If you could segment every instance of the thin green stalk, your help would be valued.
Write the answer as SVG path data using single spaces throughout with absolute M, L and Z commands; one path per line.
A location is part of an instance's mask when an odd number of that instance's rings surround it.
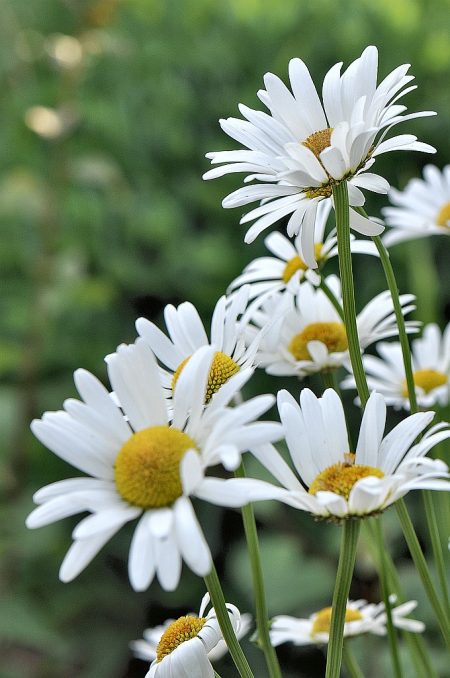
M 388 638 L 389 645 L 394 673 L 392 674 L 397 678 L 402 678 L 402 674 L 403 676 L 397 644 L 397 636 L 393 622 L 391 604 L 389 598 L 389 590 L 388 577 L 385 559 L 385 548 L 382 528 L 380 520 L 375 520 L 375 531 L 378 547 L 378 551 L 380 555 L 380 569 L 379 576 L 383 601 L 385 606 Z
M 344 627 L 347 603 L 356 557 L 356 551 L 360 527 L 360 520 L 345 520 L 342 530 L 341 547 L 332 604 L 332 611 L 325 678 L 339 678 L 342 660 Z
M 319 287 L 324 293 L 332 304 L 343 321 L 344 319 L 344 315 L 342 307 L 338 300 L 330 288 L 325 281 L 322 276 Z
M 265 592 L 259 545 L 255 519 L 252 505 L 248 504 L 241 509 L 249 556 L 251 568 L 256 610 L 257 636 L 257 642 L 263 651 L 269 672 L 270 678 L 281 678 L 281 673 L 276 652 L 271 643 L 270 638 L 268 620 L 268 615 Z M 243 461 L 234 474 L 240 478 L 246 477 Z
M 348 642 L 344 642 L 343 649 L 343 661 L 347 671 L 349 678 L 364 678 L 364 675 L 355 658 L 352 651 L 350 650 Z
M 213 563 L 211 571 L 204 579 L 207 588 L 210 594 L 211 600 L 225 641 L 228 647 L 228 649 L 241 678 L 254 678 L 254 677 L 246 658 L 240 646 L 232 626 L 230 620 L 223 593 L 214 564 Z
M 349 205 L 347 183 L 343 181 L 333 187 L 333 193 L 335 206 L 339 264 L 342 291 L 343 307 L 350 359 L 358 393 L 363 409 L 369 397 L 369 392 L 363 366 L 357 328 L 351 253 L 350 246 Z
M 321 370 L 321 376 L 325 389 L 330 388 L 338 392 L 339 387 L 338 386 L 336 376 L 336 369 L 331 369 L 327 370 Z
M 395 504 L 405 538 L 412 557 L 421 580 L 435 613 L 445 641 L 450 646 L 450 622 L 442 606 L 435 588 L 424 556 L 415 532 L 414 528 L 403 499 L 399 499 Z
M 422 491 L 423 500 L 427 517 L 429 530 L 433 553 L 439 581 L 443 598 L 443 607 L 448 617 L 450 608 L 449 603 L 447 573 L 441 544 L 442 544 L 434 505 L 432 491 Z
M 437 674 L 431 663 L 427 649 L 423 638 L 420 634 L 404 631 L 403 636 L 409 647 L 416 673 L 421 678 L 438 678 Z M 391 589 L 396 593 L 399 603 L 406 600 L 394 562 L 387 548 L 384 552 L 384 561 Z M 375 527 L 373 523 L 375 519 L 364 521 L 364 528 L 368 534 L 366 542 L 370 552 L 378 573 L 380 573 L 381 568 L 380 559 L 381 555 L 377 547 L 376 541 Z
M 217 678 L 221 678 L 220 674 L 218 674 L 215 670 L 214 673 L 214 677 Z

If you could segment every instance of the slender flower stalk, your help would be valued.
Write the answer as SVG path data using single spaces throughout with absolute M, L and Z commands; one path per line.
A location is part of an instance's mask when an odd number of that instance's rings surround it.
M 361 354 L 356 322 L 356 313 L 350 245 L 350 232 L 349 209 L 348 190 L 346 182 L 343 181 L 333 187 L 333 195 L 335 204 L 340 276 L 341 280 L 344 316 L 348 342 L 348 348 L 359 397 L 363 408 L 369 398 L 369 394 Z
M 364 678 L 364 675 L 356 660 L 353 653 L 350 649 L 348 642 L 344 642 L 343 649 L 343 659 L 349 678 Z
M 342 527 L 342 533 L 340 553 L 332 604 L 332 612 L 325 678 L 339 678 L 343 651 L 343 638 L 346 608 L 356 557 L 356 550 L 360 528 L 360 520 L 347 520 Z
M 340 317 L 344 320 L 343 310 L 339 301 L 334 294 L 326 282 L 325 278 L 321 276 L 321 280 L 319 286 L 333 305 Z
M 388 577 L 385 560 L 385 549 L 381 522 L 378 519 L 375 523 L 375 531 L 380 559 L 380 580 L 381 590 L 386 612 L 386 622 L 389 645 L 394 673 L 392 674 L 397 678 L 402 678 L 403 674 L 398 650 L 396 632 L 393 623 L 389 589 Z
M 269 672 L 270 678 L 281 678 L 281 672 L 276 652 L 270 640 L 267 608 L 262 567 L 256 525 L 253 508 L 251 504 L 246 504 L 241 510 L 250 561 L 252 576 L 256 607 L 257 641 L 263 651 Z M 246 476 L 244 465 L 242 461 L 240 467 L 236 470 L 235 475 L 239 478 L 245 478 Z
M 395 503 L 397 511 L 406 541 L 415 565 L 431 604 L 434 610 L 444 638 L 447 644 L 450 645 L 450 622 L 443 608 L 439 597 L 434 586 L 427 564 L 405 504 L 404 500 L 401 499 Z
M 231 656 L 241 678 L 255 678 L 237 639 L 230 620 L 228 611 L 226 607 L 225 599 L 215 567 L 212 565 L 211 572 L 203 578 L 210 594 L 213 607 L 214 607 L 219 625 Z

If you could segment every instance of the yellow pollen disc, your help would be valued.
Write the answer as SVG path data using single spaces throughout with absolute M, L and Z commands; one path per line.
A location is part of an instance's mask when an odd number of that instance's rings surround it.
M 436 219 L 436 223 L 440 226 L 445 227 L 447 226 L 449 221 L 450 221 L 450 202 L 447 202 L 447 203 L 443 205 L 439 211 L 437 216 Z
M 231 358 L 223 352 L 216 352 L 213 359 L 209 375 L 205 399 L 205 403 L 208 403 L 212 397 L 220 388 L 224 384 L 235 374 L 240 370 L 240 366 Z M 184 367 L 190 358 L 190 356 L 182 361 L 173 374 L 172 383 L 172 390 L 174 390 L 178 379 Z
M 301 143 L 305 146 L 311 150 L 318 159 L 320 154 L 323 150 L 331 145 L 331 135 L 333 131 L 333 128 L 326 128 L 316 132 L 308 136 L 306 140 Z
M 317 612 L 310 633 L 311 637 L 313 637 L 317 634 L 322 633 L 330 633 L 330 628 L 332 611 L 332 607 L 328 607 Z M 345 623 L 349 622 L 362 620 L 363 618 L 362 614 L 357 610 L 347 608 L 345 615 Z
M 311 356 L 307 348 L 308 342 L 317 340 L 325 344 L 329 352 L 341 352 L 347 350 L 348 346 L 347 337 L 344 325 L 338 322 L 317 322 L 308 325 L 298 334 L 293 337 L 288 345 L 288 349 L 296 360 L 310 360 Z
M 294 274 L 299 270 L 306 271 L 308 268 L 307 264 L 302 260 L 300 256 L 296 255 L 291 259 L 287 262 L 282 275 L 282 279 L 285 284 L 287 284 Z M 315 255 L 316 261 L 319 261 L 321 257 L 322 245 L 321 243 L 317 243 L 314 245 Z
M 345 455 L 345 462 L 340 462 L 328 467 L 315 478 L 308 490 L 310 494 L 315 494 L 320 491 L 329 491 L 348 499 L 350 492 L 356 482 L 362 478 L 369 476 L 374 476 L 380 478 L 384 477 L 384 473 L 380 469 L 364 465 L 353 464 L 355 456 L 352 452 Z
M 427 393 L 440 386 L 445 385 L 448 381 L 447 375 L 438 371 L 431 369 L 425 369 L 421 370 L 418 370 L 413 373 L 414 384 L 422 389 Z M 402 387 L 402 394 L 404 397 L 408 397 L 408 392 L 406 380 L 403 380 Z
M 165 426 L 157 426 L 148 428 L 133 434 L 121 449 L 116 459 L 114 468 L 116 487 L 122 498 L 131 504 L 146 509 L 167 506 L 171 504 L 182 495 L 182 488 L 179 470 L 180 461 L 188 449 L 196 449 L 196 444 L 188 435 L 178 429 Z
M 206 618 L 199 618 L 191 616 L 183 616 L 170 624 L 161 637 L 156 649 L 157 657 L 157 662 L 161 662 L 164 657 L 168 655 L 184 642 L 196 637 L 206 622 Z

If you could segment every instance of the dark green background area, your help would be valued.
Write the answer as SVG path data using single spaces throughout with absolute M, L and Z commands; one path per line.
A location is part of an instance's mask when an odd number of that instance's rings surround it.
M 104 355 L 135 338 L 134 321 L 140 314 L 159 321 L 164 304 L 192 300 L 208 324 L 214 303 L 246 263 L 263 252 L 262 238 L 251 246 L 243 245 L 244 227 L 239 226 L 240 210 L 222 210 L 221 198 L 241 184 L 239 175 L 203 183 L 206 151 L 232 148 L 236 145 L 219 130 L 218 118 L 237 114 L 238 101 L 259 108 L 256 92 L 269 69 L 286 79 L 288 59 L 298 55 L 306 61 L 317 84 L 335 61 L 353 61 L 369 43 L 379 46 L 381 78 L 401 63 L 410 62 L 419 87 L 406 98 L 410 110 L 435 109 L 439 116 L 405 123 L 398 132 L 411 132 L 439 149 L 431 161 L 441 167 L 449 161 L 449 90 L 450 41 L 445 25 L 450 3 L 436 0 L 350 0 L 346 2 L 282 0 L 164 1 L 3 0 L 0 6 L 0 206 L 2 294 L 0 304 L 0 418 L 3 442 L 0 463 L 0 596 L 0 678 L 120 678 L 145 675 L 146 665 L 129 657 L 128 641 L 140 637 L 144 627 L 197 608 L 204 591 L 202 582 L 185 569 L 177 592 L 165 594 L 155 582 L 147 593 L 133 593 L 126 577 L 126 559 L 133 526 L 125 527 L 75 582 L 64 586 L 56 577 L 76 519 L 27 532 L 23 520 L 32 507 L 32 493 L 45 483 L 77 474 L 33 439 L 28 422 L 75 394 L 71 372 L 81 365 L 105 380 Z M 340 530 L 275 504 L 257 506 L 270 613 L 307 615 L 331 602 Z M 437 238 L 396 247 L 392 254 L 402 291 L 414 291 L 418 297 L 418 318 L 443 324 L 449 320 L 448 239 Z M 196 508 L 223 578 L 226 597 L 244 611 L 252 608 L 252 594 L 239 514 L 198 504 Z M 428 623 L 427 640 L 443 673 L 445 664 L 433 618 L 409 558 L 393 511 L 384 519 L 389 540 L 409 596 L 420 600 L 417 615 Z M 379 157 L 376 168 L 395 186 L 402 188 L 431 158 L 419 153 L 400 153 Z M 323 675 L 322 652 L 283 647 L 280 652 L 287 677 Z M 363 638 L 353 642 L 368 678 L 389 675 L 385 639 Z M 385 286 L 378 262 L 355 256 L 358 308 Z M 30 110 L 37 105 L 62 110 L 69 124 L 56 139 L 45 139 L 30 128 Z M 352 595 L 379 600 L 378 585 L 366 542 L 362 541 Z M 57 33 L 76 37 L 82 49 L 82 61 L 74 68 L 65 68 L 51 55 Z M 283 385 L 297 394 L 298 384 L 257 375 L 245 393 L 274 392 Z M 408 500 L 427 549 L 420 497 Z M 258 650 L 246 644 L 257 677 L 265 675 Z M 373 215 L 387 198 L 368 196 L 368 209 Z M 219 666 L 223 678 L 236 675 L 228 659 Z M 356 429 L 359 415 L 347 393 L 346 402 Z

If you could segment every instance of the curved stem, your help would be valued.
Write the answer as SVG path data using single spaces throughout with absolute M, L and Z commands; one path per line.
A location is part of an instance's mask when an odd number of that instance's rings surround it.
M 439 528 L 433 500 L 432 491 L 422 491 L 423 500 L 425 508 L 433 553 L 439 581 L 443 598 L 443 604 L 445 612 L 449 616 L 450 607 L 449 600 L 446 568 L 441 543 L 441 537 L 439 532 Z
M 207 588 L 210 594 L 211 599 L 223 637 L 227 645 L 228 649 L 241 678 L 254 678 L 254 677 L 246 658 L 239 644 L 230 620 L 223 593 L 214 564 L 213 563 L 211 571 L 204 579 Z
M 397 636 L 393 622 L 391 605 L 389 597 L 389 588 L 387 571 L 385 557 L 385 549 L 381 520 L 375 520 L 375 531 L 378 547 L 378 551 L 380 555 L 380 570 L 379 575 L 382 594 L 386 615 L 386 621 L 389 645 L 393 668 L 393 675 L 397 678 L 402 678 L 402 671 L 397 644 Z
M 343 649 L 343 661 L 347 671 L 349 678 L 364 678 L 364 675 L 355 658 L 352 651 L 350 650 L 348 642 L 344 642 Z
M 363 409 L 369 397 L 369 392 L 361 356 L 361 352 L 357 328 L 351 253 L 350 246 L 349 205 L 347 183 L 343 181 L 333 187 L 333 194 L 335 206 L 339 265 L 342 290 L 343 307 L 350 359 L 358 393 Z
M 410 517 L 403 499 L 399 499 L 395 504 L 400 521 L 406 541 L 415 565 L 431 604 L 434 610 L 444 638 L 447 644 L 450 645 L 450 622 L 443 609 L 440 602 L 439 597 L 434 587 L 432 579 Z
M 348 597 L 356 556 L 356 550 L 360 528 L 360 520 L 350 520 L 345 522 L 342 528 L 342 533 L 340 553 L 332 604 L 332 611 L 325 678 L 339 678 L 342 659 L 345 617 Z
M 338 300 L 330 288 L 325 281 L 322 276 L 319 287 L 324 293 L 332 304 L 343 321 L 344 319 L 344 315 L 342 307 Z
M 257 636 L 257 642 L 263 651 L 269 672 L 270 678 L 281 678 L 281 673 L 276 652 L 270 640 L 267 609 L 263 575 L 256 524 L 252 505 L 249 504 L 241 508 L 251 568 L 256 608 Z M 235 475 L 240 478 L 246 477 L 243 461 L 240 467 L 236 470 Z

